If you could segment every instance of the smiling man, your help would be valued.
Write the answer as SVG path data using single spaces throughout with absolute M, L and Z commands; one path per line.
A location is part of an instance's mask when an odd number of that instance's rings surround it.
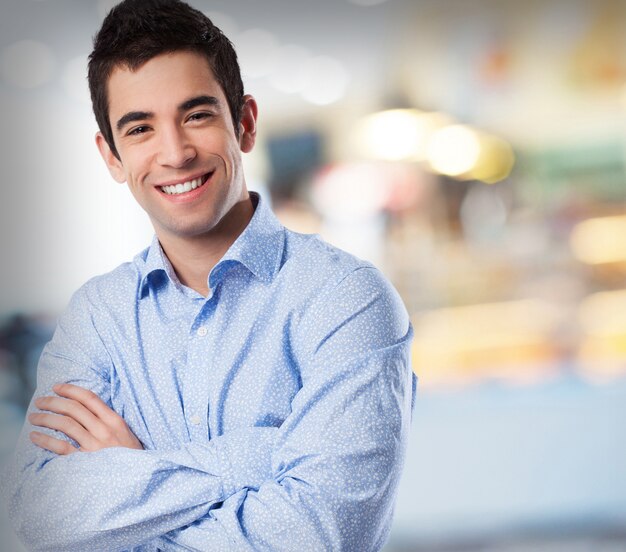
M 154 225 L 155 235 L 151 246 L 109 274 L 92 279 L 75 294 L 38 366 L 38 384 L 6 487 L 10 516 L 19 535 L 32 550 L 273 550 L 380 550 L 387 539 L 407 438 L 416 383 L 408 362 L 412 330 L 399 296 L 375 268 L 311 236 L 296 234 L 281 226 L 261 197 L 247 191 L 240 155 L 255 147 L 257 102 L 244 92 L 233 46 L 202 13 L 177 0 L 125 0 L 110 12 L 95 39 L 89 67 L 89 82 L 98 126 L 97 145 L 115 181 L 125 182 Z
M 101 153 L 113 177 L 119 182 L 126 182 L 134 197 L 148 214 L 154 226 L 161 247 L 174 267 L 181 282 L 204 295 L 208 293 L 207 274 L 249 223 L 255 210 L 247 190 L 242 169 L 241 152 L 249 152 L 254 146 L 256 128 L 257 106 L 252 96 L 241 96 L 237 123 L 232 120 L 227 100 L 204 53 L 183 50 L 157 55 L 135 69 L 117 66 L 108 79 L 108 114 L 113 130 L 113 144 L 109 144 L 102 133 L 98 133 L 96 140 Z

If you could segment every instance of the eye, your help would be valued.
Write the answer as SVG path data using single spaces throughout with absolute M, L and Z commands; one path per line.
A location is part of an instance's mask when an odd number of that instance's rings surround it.
M 128 131 L 127 135 L 131 136 L 135 136 L 140 135 L 145 133 L 151 128 L 146 125 L 142 125 L 133 128 Z
M 203 111 L 201 112 L 197 112 L 190 114 L 187 120 L 190 121 L 200 121 L 211 118 L 213 117 L 213 113 Z

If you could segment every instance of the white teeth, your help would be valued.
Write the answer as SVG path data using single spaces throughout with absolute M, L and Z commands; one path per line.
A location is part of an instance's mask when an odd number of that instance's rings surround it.
M 180 183 L 175 185 L 163 186 L 161 188 L 166 194 L 170 195 L 174 195 L 183 193 L 188 192 L 195 189 L 203 184 L 203 178 L 201 177 L 184 183 Z

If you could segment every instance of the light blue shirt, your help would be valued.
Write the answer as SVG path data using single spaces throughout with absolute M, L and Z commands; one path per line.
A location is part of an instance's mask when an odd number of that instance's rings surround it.
M 181 284 L 155 237 L 150 247 L 109 274 L 92 279 L 74 295 L 39 363 L 36 396 L 50 395 L 53 384 L 67 381 L 93 390 L 122 417 L 147 450 L 116 448 L 58 456 L 35 446 L 27 437 L 32 425 L 25 424 L 5 490 L 12 522 L 29 549 L 54 551 L 173 550 L 369 551 L 381 549 L 387 538 L 409 430 L 416 383 L 408 360 L 412 330 L 401 298 L 375 267 L 331 246 L 315 236 L 297 234 L 284 228 L 260 199 L 251 222 L 208 276 L 210 293 L 206 298 Z

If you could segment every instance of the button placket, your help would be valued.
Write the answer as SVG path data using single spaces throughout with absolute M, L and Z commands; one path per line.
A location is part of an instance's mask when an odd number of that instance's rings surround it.
M 208 396 L 207 380 L 208 376 L 208 363 L 210 356 L 209 351 L 211 347 L 211 318 L 215 306 L 207 300 L 199 311 L 194 322 L 194 327 L 189 334 L 187 364 L 186 369 L 186 385 L 184 389 L 184 408 L 186 422 L 191 438 L 201 440 L 207 438 L 208 424 L 207 414 Z

